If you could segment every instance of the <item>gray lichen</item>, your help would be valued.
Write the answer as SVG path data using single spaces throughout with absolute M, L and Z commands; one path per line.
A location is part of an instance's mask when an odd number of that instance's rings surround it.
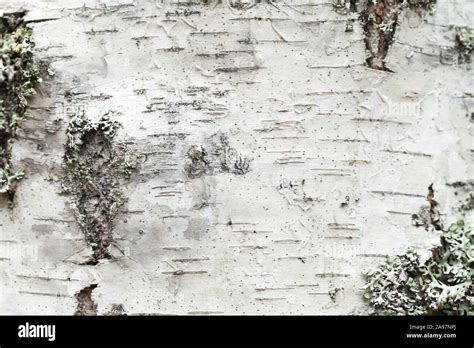
M 26 12 L 18 12 L 16 13 L 6 14 L 0 18 L 0 135 L 0 194 L 6 194 L 11 208 L 13 203 L 16 184 L 24 175 L 23 171 L 13 168 L 11 161 L 11 150 L 12 142 L 15 137 L 20 123 L 24 117 L 28 103 L 28 99 L 35 94 L 35 86 L 40 80 L 40 71 L 33 58 L 33 50 L 34 46 L 31 29 L 26 27 L 23 19 Z
M 364 296 L 368 301 L 371 308 L 372 314 L 395 315 L 474 315 L 474 287 L 473 283 L 474 273 L 474 234 L 470 225 L 460 219 L 457 223 L 451 225 L 441 236 L 440 246 L 433 249 L 430 257 L 424 262 L 416 251 L 408 250 L 405 254 L 389 258 L 378 268 L 368 273 Z
M 72 195 L 72 202 L 77 220 L 86 237 L 86 241 L 92 247 L 93 253 L 91 264 L 95 264 L 102 259 L 110 258 L 109 247 L 113 239 L 112 233 L 113 221 L 125 200 L 121 187 L 122 180 L 129 178 L 133 171 L 138 166 L 137 158 L 132 158 L 123 144 L 117 144 L 113 140 L 120 125 L 107 115 L 102 116 L 97 122 L 92 122 L 82 114 L 71 119 L 67 131 L 68 138 L 65 155 L 66 172 L 62 180 L 62 185 L 64 192 Z
M 251 159 L 243 156 L 230 146 L 227 136 L 221 132 L 216 132 L 204 146 L 194 145 L 189 148 L 187 152 L 187 163 L 185 166 L 186 175 L 190 178 L 197 178 L 206 175 L 214 175 L 218 173 L 230 173 L 236 175 L 243 175 L 250 171 Z

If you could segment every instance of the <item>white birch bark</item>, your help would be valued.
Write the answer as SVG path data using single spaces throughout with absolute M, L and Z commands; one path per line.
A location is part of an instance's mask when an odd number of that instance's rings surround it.
M 174 1 L 0 0 L 0 12 L 25 8 L 35 37 L 37 58 L 50 63 L 50 76 L 45 76 L 13 148 L 14 164 L 26 170 L 27 177 L 19 183 L 13 211 L 2 201 L 0 208 L 0 314 L 74 314 L 78 304 L 75 294 L 94 283 L 92 299 L 101 315 L 119 303 L 128 314 L 343 314 L 364 312 L 362 272 L 377 266 L 385 256 L 404 252 L 408 246 L 423 250 L 439 240 L 439 232 L 413 227 L 411 217 L 425 203 L 429 185 L 433 183 L 444 222 L 453 222 L 459 215 L 456 206 L 472 192 L 472 128 L 473 96 L 472 73 L 468 66 L 449 61 L 450 48 L 455 46 L 454 26 L 469 26 L 474 15 L 473 2 L 439 0 L 434 15 L 403 11 L 386 61 L 393 73 L 367 68 L 363 29 L 356 13 L 338 14 L 330 1 L 285 1 L 259 4 L 248 9 L 231 8 L 228 1 L 188 2 Z M 93 120 L 110 111 L 122 127 L 118 137 L 146 155 L 140 169 L 123 188 L 127 201 L 114 221 L 112 259 L 94 265 L 81 265 L 89 249 L 68 202 L 70 197 L 59 194 L 67 126 L 72 114 L 82 109 Z M 194 145 L 207 147 L 216 131 L 226 135 L 235 152 L 251 160 L 249 171 L 242 176 L 218 170 L 193 178 L 186 176 L 187 152 Z M 452 187 L 455 182 L 466 183 L 464 187 Z M 353 19 L 353 31 L 345 30 Z

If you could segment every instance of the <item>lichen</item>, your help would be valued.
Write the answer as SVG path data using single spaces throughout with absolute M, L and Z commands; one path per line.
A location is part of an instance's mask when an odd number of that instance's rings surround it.
M 124 204 L 125 200 L 121 187 L 123 179 L 128 179 L 138 164 L 138 158 L 132 158 L 124 145 L 113 141 L 119 126 L 117 122 L 110 119 L 109 115 L 102 116 L 97 122 L 93 122 L 86 118 L 83 113 L 71 119 L 67 131 L 68 139 L 66 145 L 65 160 L 66 170 L 62 182 L 63 191 L 72 196 L 72 204 L 77 221 L 86 236 L 86 240 L 92 249 L 93 253 L 90 263 L 95 265 L 99 260 L 110 258 L 109 248 L 113 239 L 112 232 L 113 222 L 120 208 Z
M 428 205 L 423 206 L 419 209 L 418 213 L 412 215 L 412 224 L 416 227 L 423 227 L 427 230 L 433 229 L 438 231 L 443 229 L 443 225 L 440 212 L 438 208 L 438 202 L 434 198 L 435 192 L 432 183 L 428 188 L 428 193 L 426 199 Z
M 367 63 L 370 68 L 381 70 L 389 70 L 386 66 L 385 59 L 393 40 L 398 23 L 398 18 L 404 9 L 411 9 L 418 12 L 425 11 L 433 13 L 435 9 L 436 0 L 367 0 L 366 9 L 362 12 L 361 19 L 364 28 L 366 48 L 368 52 Z
M 469 27 L 459 27 L 455 29 L 456 33 L 456 47 L 459 53 L 459 63 L 471 63 L 471 56 L 473 51 L 474 45 L 474 35 Z
M 434 248 L 431 252 L 431 256 L 425 262 L 416 251 L 409 249 L 404 255 L 390 257 L 376 269 L 367 274 L 367 283 L 364 288 L 364 297 L 368 300 L 372 314 L 381 315 L 474 315 L 474 287 L 473 283 L 474 273 L 473 267 L 474 259 L 474 235 L 470 225 L 460 219 L 443 232 L 439 246 Z
M 24 18 L 25 12 L 17 12 L 0 16 L 0 138 L 0 194 L 6 194 L 11 208 L 13 203 L 16 184 L 24 175 L 23 171 L 13 168 L 11 161 L 12 142 L 16 135 L 20 123 L 24 117 L 28 103 L 28 99 L 35 94 L 35 85 L 40 82 L 40 71 L 33 57 L 34 44 L 31 29 L 25 26 Z

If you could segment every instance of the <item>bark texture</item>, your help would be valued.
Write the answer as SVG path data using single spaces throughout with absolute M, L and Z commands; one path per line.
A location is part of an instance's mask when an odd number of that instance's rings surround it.
M 0 11 L 28 10 L 25 20 L 33 30 L 36 59 L 49 66 L 36 96 L 32 99 L 12 147 L 12 166 L 24 168 L 25 176 L 17 186 L 13 211 L 5 199 L 0 199 L 0 314 L 362 314 L 368 309 L 362 298 L 363 272 L 375 267 L 388 255 L 402 254 L 408 246 L 422 250 L 439 241 L 439 231 L 432 226 L 456 221 L 459 213 L 472 220 L 472 193 L 474 189 L 472 127 L 474 107 L 470 65 L 460 57 L 458 27 L 468 27 L 474 14 L 472 1 L 438 1 L 432 15 L 408 8 L 397 14 L 397 26 L 384 60 L 376 57 L 381 70 L 366 66 L 370 57 L 361 12 L 369 7 L 365 1 L 315 1 L 234 1 L 48 0 L 0 0 Z M 102 132 L 93 134 L 79 146 L 83 160 L 97 165 L 96 182 L 79 196 L 62 192 L 62 181 L 69 168 L 66 162 L 69 122 L 80 114 L 95 125 L 105 116 L 120 125 L 110 144 Z M 127 180 L 107 179 L 107 170 L 118 159 L 109 157 L 116 147 L 135 150 L 136 169 Z M 86 223 L 103 226 L 104 236 L 95 226 L 85 232 L 78 219 L 78 205 Z M 110 205 L 110 185 L 120 193 L 120 204 Z

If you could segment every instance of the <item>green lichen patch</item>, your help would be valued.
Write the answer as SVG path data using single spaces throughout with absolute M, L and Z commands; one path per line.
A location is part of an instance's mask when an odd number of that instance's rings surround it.
M 99 260 L 110 258 L 109 247 L 113 240 L 112 232 L 114 219 L 125 200 L 121 187 L 123 179 L 128 179 L 138 164 L 137 157 L 133 158 L 124 145 L 113 141 L 120 125 L 106 114 L 96 122 L 92 122 L 82 114 L 71 119 L 67 131 L 68 140 L 66 144 L 65 160 L 66 172 L 62 180 L 62 185 L 64 192 L 72 196 L 72 203 L 78 223 L 86 236 L 86 240 L 91 247 L 93 252 L 91 264 L 96 264 Z
M 459 54 L 459 63 L 470 63 L 473 50 L 474 46 L 474 35 L 469 27 L 457 27 L 456 30 L 456 47 Z
M 368 273 L 364 296 L 368 300 L 372 314 L 381 315 L 474 315 L 474 287 L 473 283 L 474 273 L 474 234 L 470 226 L 461 219 L 443 232 L 439 246 L 433 249 L 429 258 L 425 262 L 415 250 L 408 250 L 405 254 L 389 258 L 376 269 Z
M 366 9 L 362 12 L 361 19 L 364 28 L 366 48 L 368 52 L 367 63 L 370 68 L 381 70 L 388 70 L 385 63 L 385 59 L 393 40 L 398 23 L 398 19 L 403 10 L 410 9 L 418 12 L 427 11 L 431 13 L 434 11 L 436 0 L 367 0 Z
M 40 70 L 34 60 L 33 53 L 34 46 L 31 29 L 26 27 L 23 19 L 25 14 L 24 12 L 6 14 L 0 18 L 0 194 L 6 194 L 12 207 L 16 183 L 23 177 L 23 171 L 13 168 L 11 161 L 11 151 L 12 143 L 20 123 L 24 117 L 28 103 L 28 99 L 35 94 L 35 86 L 40 80 Z

